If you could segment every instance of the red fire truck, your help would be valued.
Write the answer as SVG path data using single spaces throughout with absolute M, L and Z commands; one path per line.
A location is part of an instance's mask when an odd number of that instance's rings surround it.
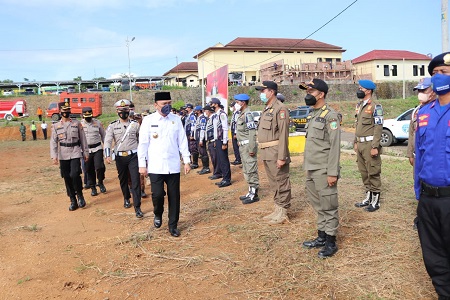
M 99 93 L 70 93 L 64 92 L 60 94 L 60 102 L 65 102 L 66 100 L 70 103 L 71 109 L 71 117 L 80 117 L 82 113 L 82 107 L 91 107 L 93 112 L 93 117 L 99 117 L 102 113 L 102 95 Z M 46 111 L 47 117 L 51 118 L 54 121 L 58 121 L 61 117 L 59 113 L 58 102 L 52 102 Z
M 12 99 L 14 100 L 0 101 L 0 118 L 3 118 L 9 121 L 13 120 L 13 118 L 17 118 L 24 117 L 28 116 L 26 100 L 22 99 Z

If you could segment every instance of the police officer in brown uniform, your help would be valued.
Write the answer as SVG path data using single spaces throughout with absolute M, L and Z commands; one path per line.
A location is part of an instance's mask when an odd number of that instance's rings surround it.
M 112 162 L 112 156 L 115 156 L 115 159 L 120 185 L 124 199 L 124 208 L 131 208 L 130 197 L 131 199 L 130 190 L 133 198 L 133 204 L 137 218 L 143 218 L 143 214 L 140 208 L 141 204 L 141 198 L 140 177 L 138 165 L 137 149 L 138 145 L 139 123 L 129 119 L 129 110 L 130 100 L 123 99 L 118 101 L 114 104 L 117 110 L 119 120 L 113 121 L 108 127 L 106 131 L 105 142 L 104 144 L 106 160 L 108 164 Z M 131 177 L 131 189 L 128 185 L 129 176 Z M 115 146 L 111 152 L 113 141 Z
M 366 207 L 365 210 L 369 212 L 373 212 L 379 209 L 380 205 L 381 180 L 380 176 L 381 172 L 381 147 L 380 142 L 383 125 L 383 110 L 381 105 L 374 102 L 372 98 L 376 85 L 371 80 L 360 80 L 357 96 L 360 100 L 356 106 L 356 126 L 354 144 L 354 149 L 357 154 L 357 163 L 366 191 L 366 196 L 362 201 L 355 204 L 356 207 Z
M 338 207 L 338 197 L 337 184 L 340 168 L 339 164 L 340 158 L 340 122 L 338 113 L 333 109 L 327 105 L 325 99 L 328 92 L 328 86 L 322 79 L 314 79 L 310 82 L 300 84 L 299 88 L 307 90 L 307 94 L 305 100 L 306 105 L 311 106 L 313 110 L 308 117 L 308 122 L 305 127 L 306 129 L 306 141 L 304 155 L 304 163 L 303 167 L 306 172 L 306 190 L 309 201 L 318 215 L 317 220 L 318 236 L 316 239 L 304 242 L 303 246 L 310 249 L 323 247 L 318 253 L 319 258 L 326 258 L 334 255 L 337 251 L 336 240 L 337 230 L 339 222 Z
M 270 224 L 280 224 L 288 220 L 287 211 L 291 204 L 291 187 L 289 175 L 289 171 L 290 155 L 288 147 L 289 127 L 289 116 L 288 109 L 276 98 L 278 87 L 276 83 L 272 81 L 263 81 L 262 86 L 255 86 L 256 90 L 260 91 L 260 99 L 266 106 L 261 115 L 258 127 L 258 146 L 260 150 L 259 155 L 263 162 L 269 180 L 270 186 L 274 194 L 275 209 L 273 213 L 264 217 Z
M 235 111 L 237 112 L 236 127 L 235 131 L 237 144 L 239 148 L 240 156 L 243 168 L 244 177 L 249 186 L 248 193 L 240 198 L 243 204 L 250 204 L 259 201 L 258 191 L 259 187 L 259 182 L 257 158 L 257 147 L 256 134 L 257 126 L 254 121 L 253 115 L 248 105 L 250 98 L 248 94 L 238 94 L 234 96 L 235 102 Z
M 63 177 L 68 195 L 71 203 L 68 210 L 73 211 L 79 207 L 83 208 L 86 204 L 82 191 L 83 189 L 81 177 L 81 167 L 80 158 L 84 158 L 86 162 L 88 158 L 88 144 L 81 123 L 75 119 L 70 118 L 71 111 L 69 102 L 59 102 L 60 112 L 62 117 L 60 121 L 53 124 L 50 142 L 50 155 L 55 165 L 60 163 L 61 176 Z
M 93 117 L 91 107 L 84 107 L 82 110 L 83 119 L 81 122 L 87 140 L 89 151 L 89 158 L 85 165 L 87 176 L 87 184 L 91 189 L 91 195 L 94 196 L 98 195 L 96 187 L 96 178 L 98 181 L 98 185 L 102 193 L 106 193 L 106 189 L 103 183 L 105 176 L 105 167 L 103 155 L 103 149 L 102 145 L 105 135 L 105 131 L 101 122 Z

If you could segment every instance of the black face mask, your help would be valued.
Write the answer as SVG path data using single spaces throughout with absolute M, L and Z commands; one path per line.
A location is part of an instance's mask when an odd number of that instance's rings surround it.
M 118 113 L 118 115 L 122 120 L 126 120 L 129 116 L 129 112 L 125 111 L 122 111 Z
M 365 97 L 365 93 L 361 90 L 358 90 L 356 94 L 357 98 L 362 99 Z
M 316 97 L 310 94 L 307 94 L 304 99 L 305 99 L 305 102 L 307 106 L 312 106 L 316 105 L 317 101 Z
M 72 112 L 68 111 L 64 111 L 66 112 L 61 112 L 61 116 L 65 118 L 69 118 L 70 117 L 70 113 Z
M 86 122 L 90 123 L 92 121 L 92 117 L 86 117 L 84 118 Z

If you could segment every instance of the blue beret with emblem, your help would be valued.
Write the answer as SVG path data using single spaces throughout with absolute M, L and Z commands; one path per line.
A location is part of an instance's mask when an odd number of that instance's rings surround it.
M 359 82 L 358 82 L 360 86 L 366 89 L 372 90 L 376 89 L 376 85 L 373 81 L 369 80 L 359 80 Z

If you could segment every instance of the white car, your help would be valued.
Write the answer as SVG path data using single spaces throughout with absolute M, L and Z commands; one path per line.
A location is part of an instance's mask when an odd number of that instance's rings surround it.
M 14 95 L 14 91 L 12 90 L 4 90 L 3 93 L 4 96 L 10 96 Z
M 414 108 L 411 108 L 406 111 L 394 119 L 390 119 L 384 120 L 383 125 L 383 129 L 380 143 L 382 147 L 387 147 L 395 143 L 401 143 L 407 140 L 409 136 L 409 128 L 410 122 Z

